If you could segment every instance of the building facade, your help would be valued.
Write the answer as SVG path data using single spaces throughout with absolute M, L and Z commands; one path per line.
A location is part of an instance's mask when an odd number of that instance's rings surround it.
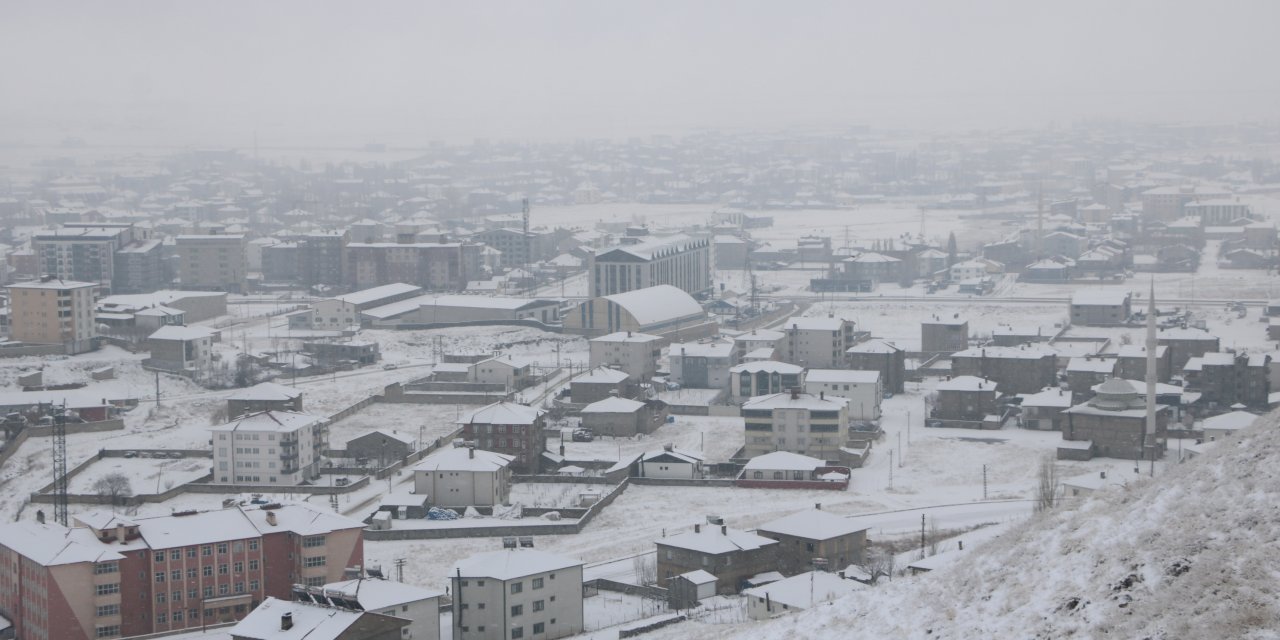
M 322 435 L 322 419 L 303 413 L 267 411 L 244 416 L 233 421 L 210 429 L 213 435 L 213 482 L 223 484 L 239 484 L 293 486 L 318 477 L 320 460 L 324 446 Z
M 776 451 L 785 451 L 830 460 L 836 459 L 840 448 L 847 442 L 849 423 L 848 400 L 844 398 L 807 394 L 795 389 L 789 392 L 755 397 L 742 404 L 746 432 L 743 456 L 752 457 Z
M 589 265 L 589 296 L 596 297 L 611 295 L 666 284 L 679 288 L 690 294 L 706 292 L 712 288 L 712 243 L 710 238 L 695 238 L 683 235 L 630 238 L 622 245 L 602 251 L 592 256 Z
M 34 344 L 63 345 L 68 354 L 84 353 L 96 348 L 97 328 L 94 320 L 96 283 L 45 279 L 41 281 L 8 285 L 10 307 L 9 328 L 10 338 L 16 341 Z

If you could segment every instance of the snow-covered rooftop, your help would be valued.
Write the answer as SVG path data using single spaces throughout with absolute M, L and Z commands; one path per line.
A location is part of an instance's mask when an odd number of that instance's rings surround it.
M 219 332 L 200 326 L 189 326 L 167 325 L 158 329 L 147 338 L 150 340 L 165 340 L 188 341 L 205 339 L 214 337 Z
M 1078 357 L 1072 357 L 1069 362 L 1066 371 L 1071 372 L 1098 373 L 1110 374 L 1114 373 L 1118 363 L 1116 359 L 1104 358 Z
M 407 295 L 419 292 L 423 289 L 419 286 L 403 283 L 392 283 L 337 296 L 332 299 L 358 306 L 367 305 L 392 297 Z
M 269 596 L 264 602 L 254 609 L 243 619 L 229 630 L 232 637 L 250 640 L 336 640 L 347 636 L 347 632 L 364 616 L 372 616 L 377 614 L 327 607 L 303 602 L 280 600 Z M 281 618 L 289 613 L 293 625 L 287 630 L 281 630 Z M 393 619 L 385 616 L 379 616 L 390 624 Z M 408 622 L 401 619 L 399 623 L 403 624 Z
M 122 555 L 108 545 L 100 543 L 91 536 L 78 536 L 75 531 L 54 523 L 42 524 L 26 521 L 0 525 L 0 546 L 10 549 L 41 566 L 50 566 L 83 562 L 100 562 L 125 559 Z
M 1094 289 L 1077 290 L 1072 296 L 1071 305 L 1108 306 L 1117 306 L 1122 305 L 1129 300 L 1131 294 L 1127 291 L 1119 290 Z
M 573 558 L 535 549 L 506 549 L 472 556 L 457 563 L 450 575 L 460 575 L 464 577 L 482 577 L 500 580 L 509 580 L 581 566 L 583 562 Z
M 674 343 L 670 346 L 669 355 L 673 357 L 731 358 L 736 348 L 735 343 L 726 341 Z
M 874 384 L 880 379 L 880 371 L 868 370 L 824 369 L 810 369 L 806 375 L 806 381 L 816 383 L 863 384 Z
M 303 413 L 284 411 L 264 411 L 247 415 L 222 425 L 211 427 L 209 431 L 218 432 L 234 431 L 257 432 L 292 433 L 302 429 L 307 428 L 321 421 L 319 417 Z
M 838 411 L 848 405 L 848 400 L 841 397 L 827 397 L 806 393 L 793 394 L 789 392 L 771 394 L 752 397 L 743 403 L 742 410 L 806 409 L 812 411 Z
M 638 332 L 615 332 L 592 339 L 591 342 L 609 343 L 620 342 L 641 342 L 645 343 L 650 342 L 659 341 L 663 338 L 649 334 Z
M 452 447 L 442 449 L 426 457 L 412 467 L 413 471 L 470 471 L 491 472 L 508 467 L 513 460 L 515 456 L 479 449 L 472 449 L 468 447 Z
M 586 373 L 578 376 L 573 379 L 573 383 L 616 384 L 625 381 L 629 376 L 625 372 L 605 366 L 601 366 L 590 370 Z
M 796 470 L 811 471 L 827 466 L 826 461 L 794 453 L 782 451 L 777 451 L 755 457 L 748 461 L 744 467 L 744 471 L 792 471 Z
M 759 526 L 758 531 L 817 540 L 826 540 L 867 530 L 869 527 L 860 525 L 850 519 L 817 509 L 809 509 L 782 517 Z
M 630 414 L 640 410 L 646 405 L 642 402 L 622 397 L 609 397 L 588 405 L 581 410 L 581 413 L 625 413 Z
M 937 389 L 940 391 L 971 391 L 988 390 L 995 391 L 997 388 L 997 383 L 991 380 L 985 379 L 975 376 L 957 376 L 949 380 L 944 381 L 938 384 Z
M 540 409 L 516 403 L 504 401 L 500 401 L 472 411 L 457 420 L 457 424 L 486 424 L 509 425 L 530 425 L 535 423 L 544 412 Z
M 857 581 L 844 579 L 833 573 L 817 571 L 800 574 L 761 586 L 748 588 L 743 593 L 748 596 L 759 598 L 767 598 L 770 602 L 798 609 L 811 609 L 815 603 L 826 602 L 869 587 Z
M 442 592 L 396 581 L 381 579 L 353 579 L 324 585 L 324 591 L 335 591 L 354 599 L 366 610 L 373 611 L 386 609 L 442 596 Z
M 774 540 L 745 531 L 715 525 L 705 524 L 694 530 L 656 540 L 656 544 L 684 549 L 700 553 L 716 555 L 744 550 L 753 550 L 778 543 Z
M 787 320 L 781 325 L 784 329 L 802 331 L 841 331 L 846 321 L 845 319 L 837 317 L 816 316 L 810 317 L 801 317 L 797 316 Z
M 785 374 L 798 374 L 804 371 L 804 368 L 798 365 L 771 360 L 759 360 L 748 362 L 734 366 L 728 371 L 735 374 L 745 372 L 752 373 L 763 372 Z
M 1233 431 L 1246 428 L 1250 426 L 1258 419 L 1257 415 L 1243 411 L 1233 411 L 1231 412 L 1207 418 L 1203 420 L 1202 427 L 1205 430 L 1229 430 Z
M 303 394 L 300 390 L 273 382 L 268 381 L 246 388 L 237 390 L 228 396 L 228 400 L 245 401 L 285 401 L 295 399 Z
M 657 286 L 639 289 L 623 293 L 604 296 L 604 299 L 611 301 L 629 312 L 641 326 L 650 325 L 671 320 L 704 315 L 705 312 L 697 301 L 686 292 L 672 285 L 657 285 Z

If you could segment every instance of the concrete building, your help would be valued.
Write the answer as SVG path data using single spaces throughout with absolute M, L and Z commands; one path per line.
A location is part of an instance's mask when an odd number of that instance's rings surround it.
M 848 368 L 856 370 L 878 371 L 884 391 L 892 393 L 902 393 L 905 387 L 906 373 L 906 351 L 884 340 L 869 340 L 850 347 L 845 351 Z
M 1092 455 L 1133 460 L 1149 459 L 1152 455 L 1163 457 L 1166 433 L 1170 410 L 1168 406 L 1156 404 L 1156 432 L 1153 439 L 1146 436 L 1146 409 L 1138 390 L 1129 382 L 1114 377 L 1096 389 L 1096 395 L 1086 403 L 1074 406 L 1066 410 L 1066 423 L 1063 428 L 1063 440 L 1076 445 L 1059 448 L 1059 458 L 1072 457 L 1078 452 L 1086 459 Z
M 590 404 L 581 410 L 581 427 L 592 430 L 595 434 L 616 437 L 633 438 L 638 435 L 653 433 L 665 418 L 666 412 L 659 408 L 661 403 L 644 402 L 618 397 L 610 397 Z
M 657 540 L 657 577 L 659 586 L 665 586 L 672 577 L 700 569 L 717 577 L 717 594 L 732 594 L 740 592 L 747 579 L 758 574 L 777 569 L 776 549 L 778 544 L 775 540 L 748 532 L 729 528 L 725 524 L 694 525 L 694 529 Z
M 1021 426 L 1026 429 L 1039 430 L 1061 430 L 1065 417 L 1062 412 L 1072 406 L 1072 394 L 1060 388 L 1052 387 L 1033 394 L 1020 394 L 1022 398 L 1021 409 Z
M 302 391 L 291 387 L 268 381 L 247 388 L 236 390 L 227 399 L 227 415 L 233 418 L 261 411 L 303 412 Z
M 242 619 L 267 597 L 290 598 L 292 584 L 320 585 L 341 579 L 345 568 L 363 563 L 362 523 L 302 504 L 264 509 L 235 508 L 133 519 L 103 511 L 78 514 L 71 528 L 52 523 L 18 522 L 0 526 L 0 608 L 19 638 L 77 639 L 129 637 L 212 625 Z
M 605 366 L 601 366 L 590 370 L 573 378 L 570 384 L 570 399 L 575 404 L 589 404 L 615 396 L 627 398 L 635 396 L 635 384 L 630 382 L 630 378 L 625 372 Z
M 453 640 L 554 639 L 578 634 L 584 631 L 582 561 L 534 549 L 505 549 L 472 556 L 458 563 L 450 574 L 453 598 Z
M 175 309 L 183 312 L 183 324 L 190 324 L 215 318 L 227 314 L 227 294 L 222 292 L 169 290 L 161 290 L 143 294 L 120 294 L 104 297 L 98 300 L 97 311 L 100 315 L 106 313 L 136 314 L 147 309 L 162 307 Z
M 462 439 L 476 443 L 479 448 L 511 456 L 513 471 L 520 473 L 537 473 L 542 453 L 546 447 L 544 412 L 539 409 L 511 402 L 500 401 L 466 413 L 456 422 L 463 427 Z
M 1176 372 L 1182 371 L 1190 359 L 1201 357 L 1207 353 L 1219 352 L 1220 348 L 1220 341 L 1218 337 L 1211 334 L 1205 330 L 1192 328 L 1172 328 L 1159 331 L 1157 338 L 1158 345 L 1169 349 L 1169 359 L 1171 371 Z
M 783 360 L 809 369 L 818 368 L 830 369 L 841 367 L 844 363 L 846 350 L 856 344 L 855 327 L 853 322 L 842 318 L 828 317 L 794 317 L 783 323 L 782 329 L 787 335 Z
M 840 448 L 847 442 L 849 423 L 848 399 L 803 393 L 796 389 L 786 393 L 779 393 L 751 398 L 742 405 L 742 412 L 745 422 L 745 444 L 742 455 L 749 458 L 776 451 L 786 451 L 828 460 L 836 459 Z
M 232 640 L 290 640 L 294 638 L 323 638 L 327 640 L 397 640 L 408 637 L 410 620 L 391 615 L 330 605 L 323 605 L 310 601 L 296 601 L 284 599 L 268 598 L 227 632 Z M 343 604 L 349 604 L 348 600 L 342 599 Z
M 718 235 L 713 238 L 715 266 L 718 269 L 731 270 L 746 269 L 749 243 L 741 238 L 727 235 Z
M 160 240 L 151 239 L 148 231 L 128 223 L 103 224 L 71 223 L 59 229 L 39 231 L 32 235 L 32 248 L 39 266 L 39 275 L 47 275 L 55 278 L 98 283 L 102 291 L 117 293 L 144 293 L 160 288 L 165 281 Z
M 736 365 L 729 370 L 731 395 L 735 401 L 742 401 L 752 397 L 786 392 L 804 386 L 804 369 L 798 365 L 770 360 L 762 360 Z
M 220 333 L 204 327 L 167 325 L 155 331 L 146 339 L 146 346 L 150 353 L 149 357 L 143 361 L 144 366 L 171 372 L 202 372 L 213 363 L 213 344 L 219 340 Z
M 1083 402 L 1093 395 L 1092 388 L 1117 375 L 1118 365 L 1117 359 L 1108 357 L 1083 356 L 1071 358 L 1066 369 L 1067 380 L 1075 403 Z
M 376 327 L 415 325 L 490 323 L 510 321 L 533 321 L 552 326 L 559 322 L 560 302 L 552 299 L 518 298 L 472 295 L 443 295 L 427 294 L 378 307 L 363 310 L 360 315 L 363 320 Z
M 846 398 L 848 402 L 849 419 L 874 421 L 880 418 L 880 408 L 884 390 L 879 371 L 836 369 L 811 369 L 805 373 L 803 390 L 810 395 L 822 395 Z
M 974 376 L 961 375 L 942 382 L 937 387 L 937 402 L 928 415 L 928 419 L 942 421 L 942 426 L 950 427 L 983 428 L 989 416 L 996 414 L 999 394 L 997 382 Z M 989 428 L 999 428 L 1000 424 L 996 423 Z
M 9 338 L 18 342 L 43 345 L 62 345 L 67 354 L 78 354 L 96 349 L 97 328 L 94 319 L 94 295 L 98 285 L 94 283 L 49 279 L 36 282 L 9 284 Z
M 591 368 L 605 366 L 625 372 L 630 380 L 639 382 L 651 379 L 656 372 L 663 340 L 657 336 L 637 332 L 628 331 L 608 334 L 589 340 Z
M 706 312 L 692 296 L 675 286 L 665 284 L 591 299 L 568 311 L 563 318 L 565 332 L 595 337 L 619 332 L 647 333 L 670 339 L 687 339 L 704 337 L 716 333 L 718 325 L 709 321 Z
M 243 293 L 247 291 L 246 239 L 244 235 L 234 234 L 196 235 L 177 235 L 175 242 L 178 258 L 178 276 L 183 289 L 224 291 L 232 293 Z
M 695 238 L 683 235 L 626 237 L 623 244 L 592 255 L 589 264 L 589 295 L 594 298 L 662 285 L 671 285 L 693 295 L 712 289 L 712 246 L 710 238 Z
M 1198 201 L 1220 201 L 1232 197 L 1229 192 L 1217 188 L 1200 186 L 1181 185 L 1158 187 L 1142 192 L 1141 197 L 1143 217 L 1150 221 L 1165 221 L 1174 220 L 1185 215 L 1185 205 Z
M 321 418 L 302 413 L 266 411 L 237 418 L 228 423 L 210 428 L 213 442 L 213 483 L 234 484 L 292 486 L 318 478 L 323 447 Z
M 1266 409 L 1269 405 L 1270 383 L 1269 372 L 1270 356 L 1265 354 L 1256 355 L 1214 352 L 1205 354 L 1198 359 L 1199 367 L 1193 367 L 1191 361 L 1184 369 L 1187 389 L 1201 392 L 1201 402 L 1212 408 L 1225 408 L 1239 403 L 1255 409 Z
M 867 526 L 859 524 L 854 520 L 821 510 L 821 504 L 812 509 L 793 513 L 760 526 L 756 531 L 760 535 L 777 541 L 778 570 L 784 575 L 791 576 L 812 570 L 816 559 L 824 559 L 829 567 L 843 568 L 852 564 L 861 565 L 865 558 Z
M 297 248 L 298 268 L 297 281 L 304 286 L 313 287 L 318 285 L 339 286 L 345 282 L 347 252 L 346 248 L 350 241 L 350 232 L 333 230 L 311 232 L 303 234 L 297 238 Z
M 1057 381 L 1057 353 L 1051 348 L 1037 344 L 1014 347 L 975 347 L 951 355 L 952 371 L 954 376 L 974 376 L 996 381 L 1004 393 L 1032 393 L 1049 386 L 1054 386 Z
M 517 391 L 528 387 L 536 382 L 538 374 L 531 362 L 504 355 L 487 358 L 471 364 L 468 370 L 468 382 L 503 385 L 508 392 Z
M 687 388 L 727 389 L 730 385 L 730 370 L 738 364 L 739 356 L 736 343 L 731 341 L 705 341 L 707 342 L 672 343 L 668 352 L 670 380 Z
M 422 291 L 421 287 L 403 283 L 393 283 L 329 298 L 317 300 L 313 305 L 309 313 L 297 316 L 304 327 L 315 330 L 348 331 L 359 329 L 361 323 L 361 312 L 418 296 Z M 294 324 L 292 317 L 290 324 Z
M 394 462 L 402 460 L 418 449 L 417 439 L 409 434 L 386 428 L 377 429 L 348 440 L 345 445 L 345 457 L 365 460 L 377 465 L 377 468 L 384 468 Z
M 1258 420 L 1258 415 L 1243 411 L 1234 411 L 1222 414 L 1204 419 L 1200 425 L 1205 441 L 1213 442 L 1233 436 L 1240 431 L 1253 425 Z
M 968 349 L 969 330 L 967 321 L 956 318 L 947 319 L 935 317 L 933 319 L 924 321 L 921 325 L 922 342 L 921 351 L 928 357 L 941 354 L 948 354 Z
M 1132 380 L 1146 380 L 1147 353 L 1145 345 L 1131 344 L 1121 346 L 1117 353 L 1117 364 L 1116 377 Z M 1172 358 L 1172 350 L 1167 346 L 1156 346 L 1156 365 L 1157 381 L 1166 383 L 1170 381 L 1173 373 Z
M 414 494 L 427 497 L 433 505 L 445 507 L 492 506 L 509 503 L 513 456 L 471 447 L 453 447 L 443 449 L 431 454 L 412 467 L 414 478 Z
M 460 291 L 465 289 L 468 281 L 480 278 L 482 274 L 482 245 L 455 243 L 348 243 L 347 248 L 347 285 L 358 288 L 367 288 L 398 282 L 413 284 L 430 291 Z
M 403 640 L 440 640 L 440 612 L 442 592 L 386 579 L 354 579 L 326 584 L 323 588 L 323 593 L 337 595 L 347 602 L 356 602 L 364 611 L 407 620 L 411 622 L 399 636 Z
M 766 329 L 753 329 L 748 332 L 734 336 L 734 341 L 739 344 L 739 351 L 744 354 L 755 352 L 759 350 L 767 350 L 771 353 L 769 359 L 773 359 L 780 354 L 786 343 L 787 334 L 781 331 Z
M 1085 289 L 1073 294 L 1070 304 L 1070 320 L 1073 325 L 1086 326 L 1119 326 L 1125 324 L 1131 315 L 1131 293 L 1124 291 L 1097 289 Z

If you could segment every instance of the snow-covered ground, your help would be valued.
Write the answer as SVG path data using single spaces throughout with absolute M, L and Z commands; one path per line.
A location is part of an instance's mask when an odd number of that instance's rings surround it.
M 678 449 L 700 454 L 712 462 L 728 460 L 744 443 L 744 421 L 737 417 L 679 416 L 672 422 L 663 424 L 651 434 L 643 434 L 630 438 L 598 437 L 591 443 L 575 442 L 571 441 L 571 429 L 565 429 L 564 434 L 565 457 L 577 460 L 618 460 L 661 449 L 665 444 L 672 444 Z M 547 447 L 554 449 L 558 448 L 558 443 L 550 442 Z

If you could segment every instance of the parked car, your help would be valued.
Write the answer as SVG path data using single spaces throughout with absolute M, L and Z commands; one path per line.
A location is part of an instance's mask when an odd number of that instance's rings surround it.
M 572 435 L 572 440 L 575 442 L 592 442 L 594 439 L 594 434 L 591 430 L 585 429 L 576 429 Z

